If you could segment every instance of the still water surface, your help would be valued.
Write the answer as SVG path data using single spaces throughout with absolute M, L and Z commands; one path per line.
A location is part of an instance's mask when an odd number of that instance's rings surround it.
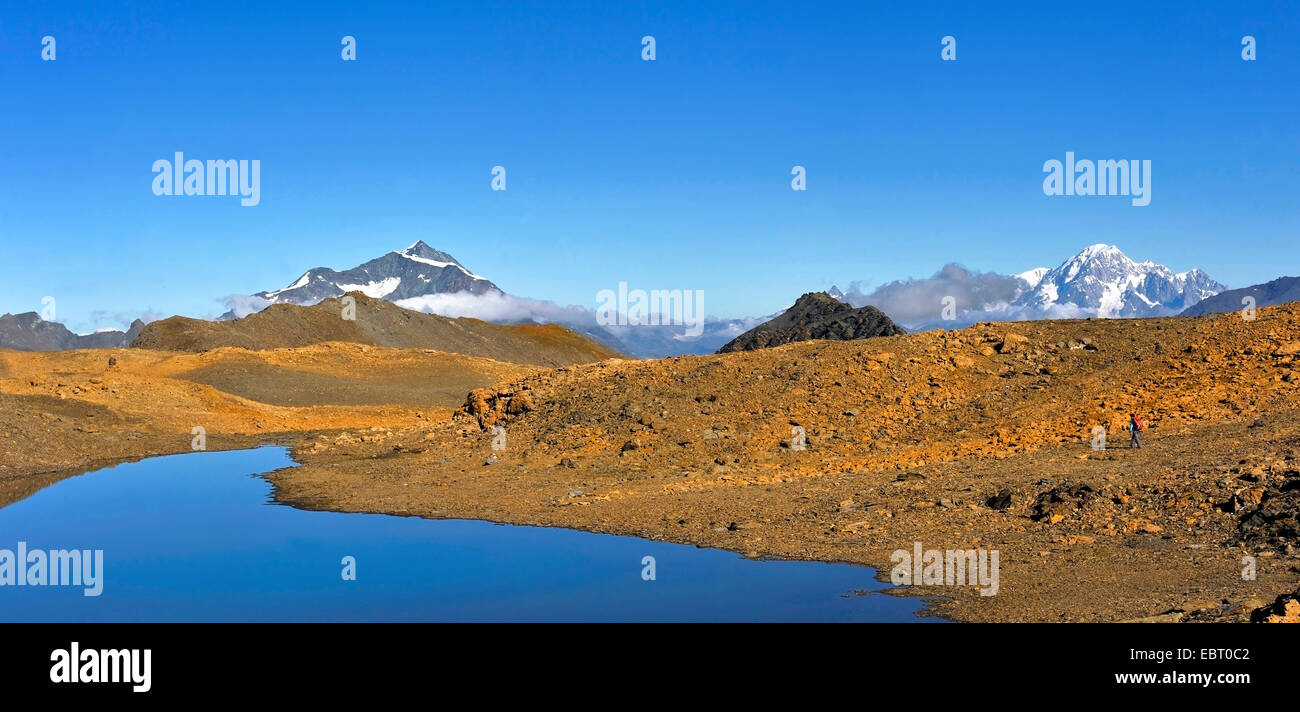
M 270 484 L 257 474 L 295 465 L 283 447 L 265 447 L 252 450 L 196 453 L 152 458 L 67 479 L 0 510 L 0 551 L 16 552 L 20 540 L 29 549 L 103 549 L 102 594 L 87 598 L 82 587 L 0 586 L 0 621 L 915 621 L 921 601 L 873 593 L 889 586 L 875 580 L 871 569 L 844 564 L 746 559 L 725 551 L 562 529 L 502 525 L 473 521 L 304 511 L 273 503 Z M 343 580 L 344 556 L 355 557 L 356 580 Z M 655 581 L 642 580 L 646 556 L 655 557 Z

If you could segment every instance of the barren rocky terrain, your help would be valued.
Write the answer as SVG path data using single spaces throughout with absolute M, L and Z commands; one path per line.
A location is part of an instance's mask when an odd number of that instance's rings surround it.
M 1000 551 L 1001 581 L 998 595 L 983 597 L 972 587 L 916 587 L 907 591 L 935 597 L 935 611 L 961 621 L 1249 620 L 1289 618 L 1300 575 L 1300 462 L 1300 304 L 1264 309 L 1250 322 L 1237 314 L 1192 318 L 1004 323 L 844 342 L 812 341 L 753 351 L 646 361 L 610 360 L 548 368 L 414 350 L 331 343 L 296 349 L 219 349 L 200 354 L 134 349 L 35 354 L 0 351 L 0 501 L 9 501 L 57 477 L 109 460 L 188 450 L 191 426 L 206 423 L 211 448 L 288 441 L 304 466 L 272 474 L 278 500 L 301 507 L 563 526 L 725 548 L 745 554 L 853 562 L 875 566 L 887 578 L 891 552 L 922 542 L 926 549 L 986 548 Z M 1123 427 L 1132 411 L 1149 422 L 1143 449 L 1129 449 Z M 1255 559 L 1254 578 L 1242 576 L 1246 556 Z M 1106 449 L 1095 449 L 1098 426 L 1106 429 Z
M 134 349 L 87 350 L 37 353 L 0 350 L 0 505 L 6 504 L 54 481 L 91 468 L 152 455 L 191 451 L 195 427 L 204 428 L 207 449 L 228 449 L 280 441 L 299 432 L 410 426 L 428 419 L 447 418 L 467 389 L 531 373 L 536 367 L 429 350 L 387 349 L 359 344 L 329 343 L 300 348 L 259 351 L 223 348 L 198 354 Z

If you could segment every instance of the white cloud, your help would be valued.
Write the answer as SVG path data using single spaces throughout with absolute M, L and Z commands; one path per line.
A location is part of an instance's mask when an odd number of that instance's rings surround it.
M 540 323 L 557 322 L 596 327 L 594 311 L 577 306 L 562 306 L 550 301 L 516 297 L 500 292 L 477 294 L 466 292 L 430 294 L 398 300 L 393 302 L 402 308 L 449 317 L 470 317 L 497 323 L 514 323 L 527 322 Z
M 900 280 L 884 284 L 869 293 L 864 293 L 859 283 L 853 282 L 844 299 L 857 308 L 870 303 L 907 328 L 937 319 L 943 308 L 945 298 L 952 297 L 962 321 L 982 320 L 974 316 L 982 312 L 998 313 L 1000 321 L 1010 318 L 1003 308 L 1015 299 L 1026 286 L 1025 282 L 1015 276 L 974 272 L 950 262 L 929 278 Z
M 241 318 L 264 309 L 273 302 L 257 296 L 233 294 L 221 299 L 234 318 Z

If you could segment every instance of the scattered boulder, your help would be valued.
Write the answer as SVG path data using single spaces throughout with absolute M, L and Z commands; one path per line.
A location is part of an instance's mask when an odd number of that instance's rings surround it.
M 1075 484 L 1067 480 L 1037 495 L 1032 518 L 1037 521 L 1043 521 L 1049 524 L 1056 524 L 1081 508 L 1096 495 L 1095 491 L 1089 486 L 1085 484 Z
M 530 394 L 526 392 L 513 393 L 509 392 L 498 392 L 490 388 L 480 388 L 472 391 L 467 395 L 465 403 L 457 413 L 475 417 L 481 429 L 487 429 L 507 419 L 507 416 L 513 417 L 534 410 L 536 406 Z
M 1300 341 L 1291 341 L 1281 345 L 1271 354 L 1276 357 L 1282 357 L 1300 354 Z
M 1251 614 L 1250 621 L 1256 623 L 1300 623 L 1300 588 L 1291 593 L 1279 595 L 1272 604 L 1255 609 Z
M 1009 508 L 1013 501 L 1013 493 L 1008 489 L 1002 489 L 986 501 L 986 505 L 990 508 L 999 511 L 1004 511 Z
M 1280 484 L 1261 488 L 1246 488 L 1239 490 L 1223 508 L 1228 511 L 1241 512 L 1238 522 L 1238 532 L 1228 543 L 1235 545 L 1244 545 L 1259 550 L 1286 550 L 1300 544 L 1300 472 L 1291 471 L 1286 473 Z
M 506 413 L 510 415 L 519 415 L 533 410 L 535 406 L 531 397 L 527 392 L 523 392 L 509 396 L 506 407 Z
M 1002 338 L 996 348 L 998 353 L 1003 354 L 1008 354 L 1017 352 L 1025 345 L 1029 342 L 1028 338 L 1019 334 L 1008 332 Z

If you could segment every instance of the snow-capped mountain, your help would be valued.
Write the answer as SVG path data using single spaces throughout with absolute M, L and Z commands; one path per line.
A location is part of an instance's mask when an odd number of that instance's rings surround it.
M 1042 282 L 1043 278 L 1050 270 L 1048 267 L 1039 267 L 1014 275 L 1019 279 L 1025 282 L 1031 289 L 1036 287 Z
M 1015 321 L 1054 318 L 1111 318 L 1167 316 L 1176 314 L 1227 289 L 1199 269 L 1178 273 L 1151 261 L 1135 262 L 1114 245 L 1093 244 L 1054 268 L 1040 267 L 1012 274 L 974 272 L 952 262 L 928 278 L 898 280 L 884 284 L 867 294 L 852 288 L 845 298 L 852 306 L 875 305 L 908 331 L 963 328 L 980 321 Z M 955 315 L 942 311 L 949 305 L 955 309 Z
M 310 269 L 291 284 L 281 289 L 256 293 L 253 298 L 261 301 L 260 306 L 282 303 L 310 306 L 328 298 L 337 297 L 351 291 L 359 291 L 369 296 L 394 301 L 436 294 L 467 292 L 477 294 L 501 291 L 489 280 L 471 272 L 450 255 L 432 248 L 421 240 L 400 251 L 393 251 L 345 271 L 322 267 Z
M 663 325 L 617 326 L 598 324 L 592 307 L 561 306 L 549 301 L 513 296 L 502 291 L 486 278 L 471 272 L 450 255 L 419 241 L 402 250 L 394 251 L 345 271 L 322 267 L 311 269 L 283 289 L 260 292 L 250 297 L 237 295 L 226 298 L 231 309 L 219 319 L 235 319 L 277 303 L 307 306 L 356 290 L 373 297 L 390 301 L 406 309 L 452 317 L 468 316 L 496 323 L 557 323 L 628 355 L 648 358 L 694 353 L 710 353 L 762 320 L 705 318 L 699 336 L 685 336 L 683 327 Z
M 1176 314 L 1204 299 L 1227 289 L 1198 268 L 1176 274 L 1167 267 L 1150 261 L 1135 262 L 1114 245 L 1093 244 L 1054 269 L 1038 268 L 1015 276 L 1026 284 L 1023 292 L 1008 306 L 1010 311 L 1040 312 L 1044 316 L 1086 316 L 1106 318 L 1163 316 Z

